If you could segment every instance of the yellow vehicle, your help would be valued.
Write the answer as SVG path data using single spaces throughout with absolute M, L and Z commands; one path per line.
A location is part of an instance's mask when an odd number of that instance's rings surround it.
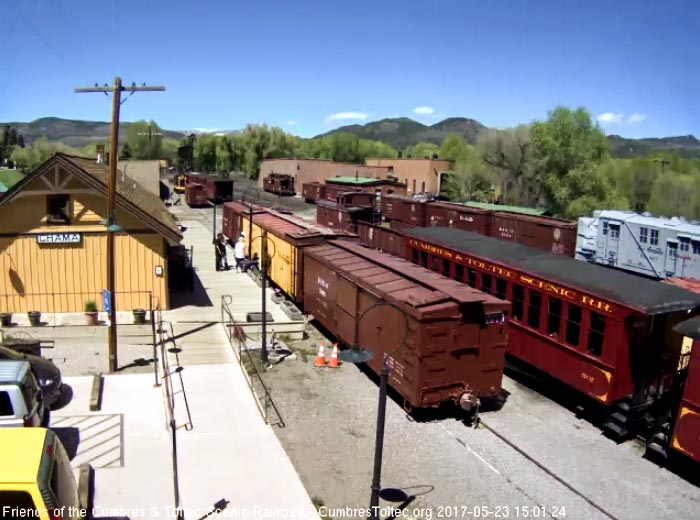
M 176 179 L 176 184 L 174 188 L 175 193 L 184 194 L 186 190 L 186 185 L 189 179 L 187 175 L 183 174 L 180 174 Z
M 52 430 L 37 427 L 35 428 L 0 428 L 0 518 L 20 517 L 47 520 L 79 518 L 81 512 L 75 478 L 66 452 L 60 440 Z

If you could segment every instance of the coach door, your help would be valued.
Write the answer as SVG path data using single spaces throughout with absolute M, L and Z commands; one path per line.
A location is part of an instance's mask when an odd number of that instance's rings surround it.
M 665 266 L 665 270 L 667 275 L 672 275 L 676 272 L 676 268 L 678 259 L 678 242 L 673 239 L 668 239 L 666 245 Z
M 619 241 L 620 231 L 620 223 L 604 221 L 604 235 L 607 234 L 606 241 L 606 258 L 608 265 L 613 266 L 617 264 L 618 258 Z

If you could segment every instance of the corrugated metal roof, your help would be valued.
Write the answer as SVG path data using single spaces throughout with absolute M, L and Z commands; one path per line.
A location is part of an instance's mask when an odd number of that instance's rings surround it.
M 531 208 L 515 206 L 470 201 L 463 203 L 468 206 L 495 211 L 502 211 L 525 214 L 525 215 L 542 216 L 548 215 L 550 212 L 544 209 Z
M 620 271 L 558 255 L 512 242 L 501 240 L 454 228 L 440 227 L 415 227 L 404 230 L 406 236 L 413 237 L 500 264 L 596 295 L 649 314 L 657 314 L 690 309 L 700 306 L 700 295 L 681 288 L 651 280 Z
M 656 217 L 648 215 L 642 215 L 632 212 L 613 210 L 604 210 L 599 213 L 599 218 L 611 220 L 616 220 L 627 223 L 632 223 L 652 228 L 665 228 L 676 232 L 685 233 L 693 235 L 700 235 L 700 225 L 696 225 L 681 219 L 677 217 L 667 218 Z

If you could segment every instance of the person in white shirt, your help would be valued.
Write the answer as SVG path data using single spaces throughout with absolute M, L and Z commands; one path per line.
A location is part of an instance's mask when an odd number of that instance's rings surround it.
M 242 267 L 243 262 L 245 259 L 245 244 L 243 235 L 241 235 L 238 241 L 234 247 L 234 254 L 236 265 L 236 271 L 238 272 Z

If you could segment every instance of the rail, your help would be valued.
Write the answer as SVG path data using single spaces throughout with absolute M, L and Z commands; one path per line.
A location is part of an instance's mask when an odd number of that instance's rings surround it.
M 285 424 L 282 417 L 273 400 L 270 392 L 246 344 L 247 336 L 242 327 L 234 318 L 229 306 L 232 302 L 232 297 L 228 295 L 221 295 L 221 322 L 225 326 L 228 339 L 237 358 L 243 374 L 254 397 L 260 413 L 267 424 L 284 428 Z M 250 370 L 246 370 L 245 361 L 250 366 Z
M 87 302 L 95 302 L 98 312 L 104 315 L 106 311 L 103 307 L 103 291 L 84 291 L 82 292 L 26 292 L 4 293 L 0 294 L 0 314 L 7 314 L 16 326 L 21 326 L 13 315 L 26 314 L 29 326 L 42 326 L 57 327 L 63 325 L 82 325 L 66 315 L 73 314 L 84 314 Z M 150 311 L 154 308 L 153 303 L 159 299 L 150 291 L 116 291 L 113 296 L 113 303 L 117 305 L 117 312 L 130 312 L 137 309 Z M 118 326 L 131 324 L 118 322 Z M 29 313 L 38 313 L 33 316 Z M 83 325 L 88 325 L 84 320 Z

